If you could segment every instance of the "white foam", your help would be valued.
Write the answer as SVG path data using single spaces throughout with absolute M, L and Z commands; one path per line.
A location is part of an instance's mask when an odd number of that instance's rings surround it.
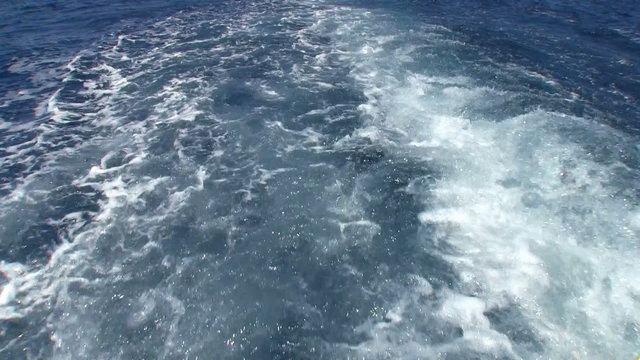
M 368 124 L 340 142 L 347 144 L 363 137 L 382 145 L 399 156 L 412 156 L 435 163 L 444 173 L 430 189 L 406 188 L 428 204 L 419 221 L 435 230 L 433 241 L 453 247 L 439 254 L 452 263 L 461 278 L 464 294 L 441 293 L 445 299 L 437 316 L 464 328 L 464 347 L 475 351 L 516 356 L 517 343 L 493 329 L 485 312 L 516 305 L 544 344 L 544 358 L 566 358 L 577 354 L 598 358 L 614 354 L 621 358 L 631 358 L 637 350 L 621 329 L 637 339 L 640 316 L 636 280 L 640 275 L 630 254 L 638 251 L 638 209 L 608 184 L 617 183 L 613 169 L 620 166 L 620 159 L 601 160 L 589 147 L 593 143 L 632 144 L 625 136 L 591 121 L 540 110 L 498 121 L 466 113 L 476 104 L 498 104 L 509 93 L 476 85 L 470 77 L 436 77 L 410 72 L 397 62 L 413 62 L 412 57 L 396 58 L 389 52 L 377 52 L 361 43 L 394 31 L 375 25 L 384 21 L 374 17 L 357 23 L 352 20 L 367 16 L 354 9 L 353 18 L 347 16 L 338 36 L 351 51 L 342 56 L 354 65 L 353 77 L 362 85 L 369 102 L 359 107 Z M 373 340 L 366 342 L 366 354 L 375 346 L 382 354 L 426 358 L 437 348 L 416 338 L 390 343 L 374 329 L 369 329 Z M 402 323 L 402 310 L 390 314 L 391 324 Z M 410 54 L 417 44 L 405 44 L 395 52 Z M 522 70 L 525 75 L 541 78 L 554 87 L 558 84 L 544 76 Z M 436 49 L 440 40 L 436 37 L 424 37 Z M 567 139 L 565 129 L 583 135 Z M 443 46 L 466 46 L 454 41 Z M 635 151 L 631 145 L 625 145 L 624 152 Z M 623 187 L 631 190 L 635 184 L 625 183 Z M 456 343 L 440 348 L 452 350 Z M 626 171 L 638 172 L 625 166 Z M 385 336 L 392 336 L 387 328 Z
M 5 307 L 9 306 L 15 299 L 17 292 L 17 283 L 19 282 L 19 278 L 25 270 L 25 267 L 23 265 L 16 263 L 8 263 L 2 262 L 0 265 L 0 270 L 5 278 L 9 281 L 4 285 L 0 291 L 0 308 L 6 311 Z M 4 319 L 8 319 L 6 312 L 0 316 Z
M 380 233 L 381 227 L 377 224 L 369 220 L 356 220 L 358 221 L 339 222 L 340 233 L 343 241 L 347 242 L 349 245 L 362 246 L 366 246 L 370 245 L 374 237 Z
M 440 309 L 437 316 L 450 323 L 458 324 L 463 329 L 463 337 L 459 341 L 469 342 L 471 348 L 477 351 L 493 353 L 502 353 L 500 352 L 512 353 L 511 344 L 508 338 L 504 335 L 492 329 L 489 321 L 485 314 L 488 309 L 487 305 L 484 300 L 476 297 L 465 296 L 458 294 L 453 294 L 448 296 Z

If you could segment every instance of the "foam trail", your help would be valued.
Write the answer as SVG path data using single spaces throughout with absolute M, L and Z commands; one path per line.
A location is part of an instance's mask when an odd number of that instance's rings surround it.
M 497 356 L 558 359 L 617 356 L 630 359 L 637 350 L 640 319 L 637 279 L 640 275 L 634 262 L 640 246 L 638 229 L 634 225 L 638 210 L 633 192 L 638 156 L 632 139 L 595 121 L 542 110 L 496 120 L 472 110 L 480 104 L 485 107 L 499 106 L 514 93 L 476 85 L 472 76 L 431 76 L 428 63 L 422 65 L 425 73 L 415 72 L 417 59 L 411 56 L 419 43 L 429 46 L 435 54 L 451 46 L 428 34 L 452 36 L 442 29 L 427 30 L 427 34 L 409 36 L 413 41 L 381 49 L 395 31 L 376 26 L 373 22 L 385 23 L 384 17 L 356 13 L 347 15 L 367 19 L 359 23 L 345 21 L 338 33 L 342 34 L 355 68 L 353 75 L 363 87 L 369 101 L 360 108 L 369 125 L 343 141 L 350 142 L 360 137 L 383 144 L 400 156 L 418 157 L 432 163 L 442 173 L 433 187 L 408 186 L 407 191 L 424 199 L 426 208 L 418 217 L 430 234 L 424 239 L 425 249 L 439 248 L 438 252 L 454 266 L 461 279 L 460 292 L 438 293 L 437 314 L 424 314 L 418 306 L 425 299 L 415 294 L 410 300 L 400 299 L 389 323 L 380 323 L 365 330 L 373 339 L 356 348 L 372 356 L 437 358 L 439 353 L 463 355 L 473 353 Z M 458 325 L 462 338 L 444 346 L 420 339 L 423 334 L 411 321 L 416 316 Z M 357 42 L 350 41 L 348 33 L 369 33 Z M 517 334 L 508 329 L 519 325 L 527 330 Z M 396 331 L 407 331 L 410 337 L 397 338 Z
M 36 109 L 42 121 L 32 135 L 11 146 L 0 167 L 21 164 L 0 202 L 0 251 L 8 260 L 0 263 L 0 354 L 13 358 L 90 359 L 200 359 L 212 356 L 234 359 L 533 359 L 632 358 L 639 347 L 640 316 L 637 257 L 640 226 L 637 187 L 640 158 L 636 139 L 600 123 L 600 119 L 578 116 L 565 105 L 577 99 L 549 74 L 495 61 L 457 32 L 407 14 L 369 7 L 333 6 L 319 2 L 271 1 L 214 5 L 183 11 L 137 30 L 128 29 L 81 53 L 58 71 L 62 79 Z

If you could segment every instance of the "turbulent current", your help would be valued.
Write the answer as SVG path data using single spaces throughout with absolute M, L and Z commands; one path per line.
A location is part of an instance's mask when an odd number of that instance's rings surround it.
M 640 36 L 638 14 L 600 4 L 525 2 L 520 5 L 395 1 L 272 1 L 220 2 L 148 9 L 144 16 L 127 7 L 96 26 L 82 23 L 83 15 L 107 18 L 105 8 L 30 8 L 4 4 L 0 106 L 0 359 L 337 359 L 608 359 L 631 360 L 640 354 L 640 104 Z M 67 17 L 68 29 L 51 20 L 27 25 L 48 14 Z M 12 11 L 26 21 L 9 20 Z

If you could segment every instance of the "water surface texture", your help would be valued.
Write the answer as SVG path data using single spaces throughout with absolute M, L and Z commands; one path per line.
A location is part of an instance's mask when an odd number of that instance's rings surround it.
M 640 16 L 637 1 L 409 1 L 310 0 L 232 1 L 38 1 L 0 3 L 0 358 L 73 360 L 340 359 L 464 360 L 478 359 L 634 359 L 640 352 Z

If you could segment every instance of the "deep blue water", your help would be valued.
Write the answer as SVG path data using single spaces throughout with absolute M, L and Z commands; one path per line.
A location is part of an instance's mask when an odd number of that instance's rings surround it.
M 640 9 L 635 1 L 358 1 L 167 1 L 33 1 L 0 2 L 0 359 L 633 359 L 640 354 L 640 189 Z

